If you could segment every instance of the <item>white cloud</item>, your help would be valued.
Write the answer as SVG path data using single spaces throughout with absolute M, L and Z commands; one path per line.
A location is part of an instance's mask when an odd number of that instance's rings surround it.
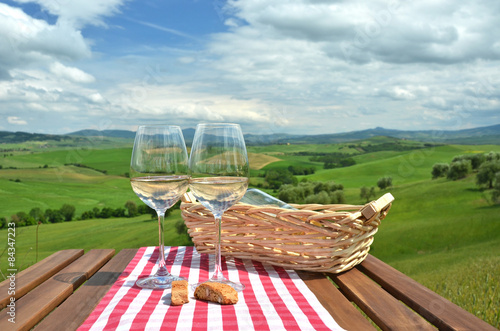
M 498 101 L 500 93 L 499 66 L 492 65 L 500 60 L 497 37 L 500 33 L 500 2 L 482 1 L 471 3 L 445 2 L 364 1 L 334 2 L 320 1 L 242 0 L 228 2 L 226 21 L 230 21 L 228 32 L 215 35 L 208 48 L 216 56 L 212 66 L 224 74 L 224 78 L 242 85 L 244 89 L 241 94 L 248 93 L 281 103 L 297 118 L 302 118 L 303 127 L 315 125 L 309 116 L 302 116 L 306 107 L 329 109 L 323 116 L 323 133 L 346 124 L 335 120 L 346 113 L 351 118 L 363 118 L 374 127 L 381 120 L 381 126 L 398 127 L 404 114 L 416 116 L 432 105 L 436 112 L 453 110 L 458 105 L 470 113 L 496 103 L 486 102 L 487 95 L 476 94 L 474 108 L 462 91 L 470 84 L 478 84 L 486 77 L 491 80 L 488 96 Z M 433 116 L 437 121 L 451 118 L 449 114 L 445 116 Z M 404 120 L 409 129 L 416 128 L 411 121 Z M 336 123 L 334 127 L 325 123 Z M 444 122 L 434 122 L 439 126 Z
M 29 123 L 49 123 L 55 119 L 63 119 L 69 123 L 56 129 L 80 125 L 72 130 L 93 126 L 108 128 L 112 125 L 129 128 L 131 123 L 167 121 L 190 127 L 200 120 L 237 121 L 249 132 L 266 133 L 272 132 L 327 133 L 380 126 L 405 129 L 422 129 L 428 127 L 446 127 L 472 121 L 484 126 L 499 121 L 500 79 L 500 44 L 497 37 L 500 33 L 500 2 L 491 0 L 462 3 L 450 0 L 440 1 L 425 0 L 417 2 L 376 0 L 372 1 L 280 0 L 229 0 L 224 7 L 214 7 L 217 15 L 225 24 L 226 31 L 210 35 L 187 32 L 174 23 L 151 19 L 145 20 L 146 12 L 121 18 L 140 29 L 149 28 L 152 35 L 162 35 L 161 39 L 134 39 L 134 33 L 122 37 L 127 43 L 126 54 L 94 53 L 92 41 L 86 39 L 84 27 L 90 25 L 107 28 L 104 18 L 118 14 L 126 0 L 61 2 L 50 0 L 18 0 L 23 3 L 36 2 L 42 7 L 40 14 L 49 13 L 57 18 L 49 20 L 36 19 L 15 8 L 0 3 L 0 113 L 8 111 Z M 185 44 L 169 44 L 171 39 L 182 39 Z M 123 24 L 123 32 L 131 28 Z
M 333 3 L 321 2 L 316 4 L 306 0 L 294 1 L 268 0 L 270 1 L 233 1 L 229 2 L 239 19 L 248 23 L 232 27 L 230 32 L 217 36 L 212 46 L 216 52 L 222 48 L 227 50 L 231 49 L 239 54 L 252 50 L 255 59 L 271 55 L 287 55 L 291 57 L 301 56 L 299 52 L 288 53 L 289 47 L 283 47 L 279 52 L 275 46 L 276 41 L 280 46 L 284 43 L 293 44 L 304 41 L 302 50 L 308 52 L 315 50 L 317 60 L 335 58 L 346 62 L 365 63 L 375 61 L 381 61 L 389 63 L 455 63 L 479 59 L 500 59 L 500 54 L 496 37 L 500 31 L 500 27 L 497 23 L 500 10 L 499 5 L 492 1 L 483 1 L 471 3 L 462 3 L 450 1 L 437 3 L 430 1 L 409 2 L 397 1 L 354 1 Z M 278 64 L 281 59 L 276 57 L 273 64 Z M 271 46 L 255 48 L 256 44 Z
M 27 68 L 31 66 L 47 65 L 59 59 L 64 60 L 75 60 L 90 57 L 91 52 L 88 44 L 81 35 L 81 32 L 68 25 L 62 24 L 49 25 L 45 20 L 32 18 L 19 9 L 0 3 L 0 80 L 11 78 L 11 70 L 18 68 Z
M 7 121 L 9 124 L 20 125 L 27 125 L 28 123 L 24 120 L 18 117 L 14 116 L 9 116 L 8 118 L 7 116 Z
M 105 97 L 111 104 L 110 108 L 121 115 L 120 121 L 129 121 L 133 119 L 148 119 L 161 118 L 165 121 L 181 122 L 187 125 L 196 121 L 230 121 L 264 123 L 270 118 L 265 114 L 270 106 L 258 100 L 252 99 L 241 100 L 230 95 L 220 94 L 214 94 L 210 92 L 199 92 L 199 86 L 181 86 L 168 84 L 164 85 L 148 85 L 137 83 L 121 84 L 106 93 Z
M 92 102 L 97 103 L 103 103 L 106 101 L 100 93 L 93 93 L 88 97 Z
M 95 79 L 92 75 L 88 74 L 77 68 L 64 66 L 64 65 L 58 62 L 55 62 L 50 65 L 50 71 L 58 77 L 66 79 L 76 83 L 90 83 L 95 81 Z
M 30 103 L 28 103 L 27 106 L 28 107 L 33 110 L 36 111 L 40 111 L 45 112 L 49 110 L 46 107 L 39 103 L 33 102 Z
M 15 68 L 27 68 L 31 66 L 49 65 L 54 62 L 71 61 L 91 58 L 90 42 L 83 37 L 81 30 L 85 25 L 104 25 L 103 18 L 118 13 L 120 6 L 127 0 L 116 0 L 102 1 L 98 0 L 78 1 L 28 0 L 16 0 L 20 3 L 37 3 L 41 6 L 42 10 L 32 17 L 23 12 L 20 8 L 16 8 L 0 2 L 0 80 L 10 78 L 10 71 Z M 53 24 L 49 24 L 46 12 L 57 17 L 57 21 Z M 87 81 L 90 79 L 74 72 L 68 75 Z
M 78 29 L 88 24 L 95 25 L 106 25 L 103 21 L 103 17 L 114 15 L 118 13 L 125 0 L 108 0 L 104 1 L 100 0 L 72 1 L 42 0 L 15 0 L 20 3 L 37 3 L 51 14 L 57 16 L 60 23 L 66 23 L 71 25 Z
M 6 116 L 10 124 L 25 125 L 35 125 L 32 131 L 37 131 L 40 126 L 68 120 L 74 121 L 74 113 L 85 112 L 97 104 L 103 102 L 102 97 L 96 89 L 83 87 L 96 83 L 96 78 L 91 74 L 77 67 L 79 60 L 92 58 L 91 42 L 83 37 L 81 30 L 87 24 L 104 26 L 102 18 L 117 13 L 119 6 L 125 1 L 75 1 L 69 2 L 49 1 L 25 1 L 21 3 L 38 2 L 42 9 L 32 17 L 19 9 L 0 2 L 0 99 L 2 103 L 0 113 Z M 49 19 L 47 13 L 56 16 L 56 23 L 50 23 L 53 19 Z M 71 63 L 66 65 L 61 63 Z

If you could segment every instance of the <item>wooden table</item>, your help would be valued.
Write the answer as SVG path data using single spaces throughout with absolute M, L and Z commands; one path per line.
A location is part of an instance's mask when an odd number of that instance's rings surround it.
M 497 330 L 497 329 L 428 289 L 371 255 L 361 265 L 341 274 L 328 274 L 305 272 L 299 272 L 301 277 L 340 326 L 348 330 L 375 330 L 374 324 L 383 330 L 476 330 Z M 21 272 L 15 275 L 15 285 L 8 279 L 0 284 L 0 330 L 75 330 L 85 320 L 131 260 L 138 249 L 124 249 L 117 254 L 111 249 L 101 249 L 91 250 L 85 254 L 82 249 L 72 249 L 59 251 Z M 9 289 L 15 288 L 15 307 L 11 302 Z M 15 324 L 9 321 L 14 316 L 15 312 Z

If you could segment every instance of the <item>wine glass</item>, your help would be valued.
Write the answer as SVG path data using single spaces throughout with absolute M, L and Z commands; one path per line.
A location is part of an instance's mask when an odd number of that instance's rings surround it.
M 189 186 L 192 193 L 204 207 L 211 211 L 215 220 L 216 237 L 215 246 L 215 271 L 208 281 L 228 284 L 238 291 L 242 291 L 245 286 L 240 283 L 230 281 L 223 276 L 221 268 L 221 254 L 220 249 L 221 221 L 223 213 L 230 207 L 243 197 L 248 186 L 249 166 L 245 143 L 241 129 L 238 124 L 220 123 L 197 124 L 190 155 L 189 164 L 190 175 Z
M 138 128 L 136 135 L 131 159 L 130 174 L 131 186 L 138 197 L 147 205 L 156 211 L 158 216 L 159 238 L 159 249 L 158 268 L 155 274 L 145 278 L 138 279 L 136 285 L 142 288 L 155 289 L 170 289 L 172 281 L 185 279 L 181 277 L 171 275 L 167 269 L 165 260 L 163 230 L 164 226 L 164 218 L 166 210 L 173 206 L 186 191 L 188 187 L 188 156 L 184 139 L 181 129 L 177 126 L 159 125 L 145 125 Z

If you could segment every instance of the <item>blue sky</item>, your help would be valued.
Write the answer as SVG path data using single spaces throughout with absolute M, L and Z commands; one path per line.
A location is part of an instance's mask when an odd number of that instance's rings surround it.
M 105 29 L 94 26 L 87 27 L 82 31 L 85 36 L 96 41 L 95 51 L 111 55 L 119 56 L 125 52 L 130 52 L 130 45 L 142 48 L 156 48 L 164 46 L 192 49 L 202 49 L 204 38 L 209 38 L 210 34 L 225 31 L 224 23 L 217 14 L 216 8 L 211 1 L 178 1 L 140 1 L 125 2 L 121 9 L 121 13 L 106 20 L 109 28 Z
M 245 133 L 263 134 L 280 132 L 310 134 L 333 133 L 380 127 L 407 130 L 456 130 L 500 123 L 500 3 L 495 0 L 483 0 L 474 2 L 425 0 L 416 2 L 398 0 L 382 1 L 271 0 L 141 1 L 111 0 L 18 0 L 0 2 L 0 130 L 63 134 L 83 129 L 134 129 L 141 123 L 165 123 L 193 127 L 200 121 L 240 122 Z

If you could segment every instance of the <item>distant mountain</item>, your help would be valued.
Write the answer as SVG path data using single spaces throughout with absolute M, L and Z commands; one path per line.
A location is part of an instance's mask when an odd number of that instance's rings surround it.
M 136 134 L 134 131 L 120 130 L 101 130 L 103 131 L 96 130 L 92 130 L 82 130 L 66 134 L 72 136 L 86 136 L 84 137 L 97 136 L 111 137 L 120 138 L 127 138 L 134 139 Z M 182 130 L 183 134 L 186 141 L 192 141 L 194 135 L 195 129 L 191 128 Z
M 338 143 L 366 139 L 377 136 L 384 136 L 425 142 L 442 143 L 471 144 L 500 144 L 500 124 L 491 126 L 459 130 L 430 130 L 408 131 L 389 129 L 378 127 L 371 129 L 334 134 L 314 135 L 308 135 L 293 139 L 293 143 Z
M 63 135 L 44 134 L 38 133 L 19 132 L 0 131 L 0 143 L 21 143 L 27 141 L 45 141 L 49 140 L 54 141 L 61 141 L 72 140 L 71 138 Z
M 282 133 L 277 133 L 273 134 L 265 135 L 260 135 L 248 134 L 244 135 L 246 144 L 250 145 L 269 144 L 279 144 L 296 142 L 303 137 L 307 137 L 309 136 L 297 135 L 293 135 Z
M 191 145 L 194 137 L 195 131 L 195 129 L 193 128 L 188 128 L 181 131 L 183 131 L 183 135 L 186 143 L 189 147 Z
M 66 135 L 73 136 L 95 137 L 100 136 L 119 138 L 129 138 L 134 139 L 135 137 L 135 132 L 131 131 L 123 130 L 101 130 L 103 131 L 95 130 L 88 129 L 86 130 L 82 130 L 66 134 Z
M 476 144 L 500 144 L 500 124 L 491 126 L 459 130 L 431 130 L 409 131 L 389 129 L 378 127 L 371 129 L 341 133 L 314 135 L 293 135 L 283 134 L 261 135 L 245 135 L 248 144 L 268 144 L 299 143 L 318 144 L 339 143 L 367 139 L 378 136 L 382 136 L 426 142 L 437 143 Z
M 310 135 L 297 135 L 282 133 L 276 133 L 265 135 L 245 134 L 246 145 L 287 144 L 285 143 L 304 144 L 316 144 L 339 143 L 366 139 L 378 136 L 384 136 L 432 143 L 465 144 L 500 144 L 500 124 L 490 126 L 459 130 L 425 130 L 411 131 L 388 129 L 378 127 L 371 129 L 332 134 Z M 33 141 L 54 140 L 59 141 L 69 139 L 72 137 L 78 138 L 83 137 L 108 137 L 129 139 L 133 140 L 136 132 L 124 130 L 81 130 L 64 135 L 52 135 L 33 133 L 0 131 L 0 143 L 17 143 L 27 141 Z M 195 129 L 191 128 L 183 129 L 184 137 L 188 146 L 192 145 Z
M 494 126 L 480 127 L 471 129 L 455 130 L 425 130 L 409 131 L 391 130 L 378 127 L 374 129 L 354 132 L 355 136 L 350 138 L 355 138 L 356 135 L 361 136 L 363 139 L 375 136 L 388 136 L 396 138 L 428 142 L 445 143 L 468 144 L 490 144 L 500 144 L 500 125 L 492 125 Z

